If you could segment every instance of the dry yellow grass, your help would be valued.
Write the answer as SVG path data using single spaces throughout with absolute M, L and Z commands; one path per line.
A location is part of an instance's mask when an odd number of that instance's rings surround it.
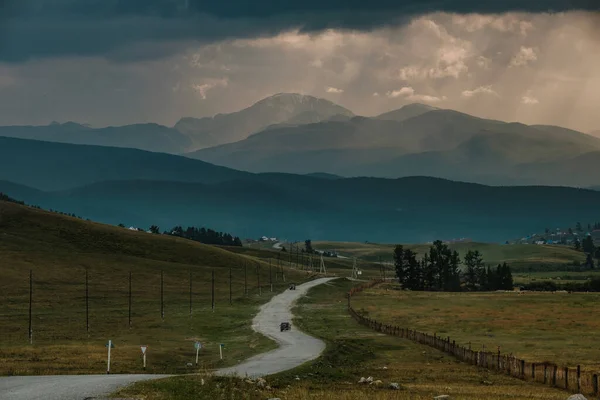
M 600 369 L 600 351 L 597 340 L 597 333 L 600 328 L 600 321 L 593 317 L 600 312 L 600 294 L 594 293 L 512 293 L 454 293 L 408 292 L 389 289 L 391 285 L 367 290 L 352 298 L 355 310 L 381 322 L 451 338 L 461 345 L 471 344 L 474 349 L 496 349 L 499 345 L 503 353 L 511 353 L 530 362 L 552 361 L 560 365 L 574 367 L 580 363 L 585 370 Z

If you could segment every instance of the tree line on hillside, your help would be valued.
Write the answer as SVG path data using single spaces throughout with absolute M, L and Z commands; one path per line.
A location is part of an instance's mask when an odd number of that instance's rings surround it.
M 67 216 L 83 220 L 82 216 L 79 216 L 74 213 L 69 213 L 51 209 L 46 210 L 41 207 L 37 205 L 29 205 L 23 201 L 15 199 L 1 192 L 0 193 L 0 201 L 4 201 L 13 203 L 29 207 L 35 209 L 43 210 L 65 216 Z M 87 221 L 91 221 L 88 218 Z
M 0 193 L 0 200 L 3 201 L 14 203 L 22 205 L 24 205 L 26 204 L 22 201 L 17 200 L 1 192 Z
M 202 227 L 201 228 L 193 227 L 188 227 L 184 230 L 181 226 L 176 226 L 169 231 L 165 231 L 164 234 L 181 237 L 206 244 L 230 246 L 242 246 L 242 242 L 240 238 L 227 233 L 220 232 Z M 158 226 L 152 226 L 156 228 L 150 230 L 154 233 L 158 233 Z
M 396 276 L 404 289 L 424 291 L 456 291 L 469 290 L 473 291 L 508 290 L 513 290 L 513 281 L 511 269 L 506 263 L 501 264 L 494 268 L 485 265 L 481 254 L 477 251 L 468 251 L 463 260 L 461 260 L 459 253 L 438 240 L 433 243 L 428 252 L 418 259 L 418 254 L 410 249 L 406 249 L 401 245 L 397 245 L 394 250 L 394 260 Z M 460 270 L 461 263 L 465 266 L 464 271 Z

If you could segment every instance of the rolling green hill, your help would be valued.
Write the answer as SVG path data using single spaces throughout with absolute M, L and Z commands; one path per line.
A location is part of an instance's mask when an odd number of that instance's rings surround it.
M 395 180 L 372 178 L 328 179 L 282 174 L 261 174 L 242 179 L 208 184 L 139 180 L 101 182 L 63 191 L 46 193 L 18 187 L 23 201 L 112 224 L 122 223 L 146 228 L 153 224 L 165 229 L 178 225 L 207 226 L 245 238 L 256 238 L 264 235 L 296 240 L 368 241 L 386 243 L 406 242 L 415 243 L 469 236 L 475 241 L 500 242 L 551 226 L 565 226 L 575 221 L 595 220 L 600 199 L 598 191 L 558 187 L 493 187 L 425 177 L 402 178 Z M 11 191 L 14 185 L 0 182 L 0 191 L 17 198 Z M 26 193 L 33 193 L 30 199 Z
M 187 372 L 186 363 L 194 360 L 193 340 L 201 340 L 205 348 L 201 353 L 201 367 L 220 365 L 218 343 L 223 341 L 227 347 L 226 364 L 235 363 L 237 359 L 271 348 L 273 343 L 251 331 L 250 321 L 258 306 L 286 286 L 281 271 L 270 270 L 267 260 L 247 255 L 240 255 L 223 249 L 169 236 L 144 233 L 85 221 L 11 203 L 0 201 L 0 263 L 3 269 L 0 284 L 0 374 L 104 373 L 106 365 L 105 342 L 111 338 L 115 344 L 111 372 L 141 372 L 139 344 L 149 345 L 149 372 Z M 29 270 L 33 271 L 33 346 L 28 343 Z M 284 268 L 286 279 L 300 281 L 307 279 L 308 273 Z M 86 327 L 85 272 L 87 268 L 89 281 L 89 333 Z M 211 311 L 211 273 L 215 272 L 215 312 Z M 132 277 L 132 323 L 129 327 L 129 273 Z M 161 317 L 161 270 L 164 275 L 164 321 Z M 249 295 L 244 294 L 244 265 L 247 265 Z M 233 305 L 229 304 L 229 273 L 231 267 Z M 190 273 L 192 277 L 192 317 L 189 308 Z M 259 293 L 257 270 L 262 288 Z M 270 291 L 271 278 L 276 292 Z
M 0 179 L 44 190 L 60 190 L 108 180 L 144 179 L 189 182 L 216 182 L 244 177 L 250 174 L 217 166 L 200 161 L 174 155 L 124 148 L 70 144 L 0 137 Z

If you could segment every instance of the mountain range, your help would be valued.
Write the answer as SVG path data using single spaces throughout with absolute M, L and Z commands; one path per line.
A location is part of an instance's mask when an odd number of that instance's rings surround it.
M 252 173 L 235 170 L 180 156 L 125 148 L 57 143 L 0 137 L 0 191 L 27 203 L 75 214 L 101 222 L 113 224 L 122 223 L 146 228 L 155 223 L 165 230 L 177 225 L 208 226 L 243 237 L 277 236 L 295 240 L 321 240 L 395 242 L 418 242 L 465 237 L 481 241 L 500 241 L 542 230 L 548 226 L 562 226 L 578 220 L 592 220 L 600 203 L 600 191 L 561 187 L 497 187 L 426 177 L 411 177 L 396 179 L 372 178 L 344 178 L 326 174 L 299 175 L 280 173 Z
M 420 104 L 411 104 L 374 117 L 357 116 L 349 110 L 326 100 L 299 94 L 281 93 L 263 99 L 241 111 L 202 118 L 183 118 L 172 127 L 150 124 L 135 124 L 121 127 L 93 128 L 72 122 L 45 126 L 0 126 L 0 136 L 66 143 L 123 147 L 179 155 L 242 171 L 257 173 L 280 172 L 299 174 L 325 174 L 347 177 L 365 176 L 391 178 L 419 175 L 491 185 L 555 185 L 584 187 L 600 185 L 600 174 L 594 172 L 600 168 L 600 137 L 556 126 L 511 123 L 481 118 L 451 110 Z M 164 172 L 148 173 L 143 178 L 163 179 Z M 133 161 L 130 168 L 140 168 Z M 182 177 L 194 173 L 183 172 Z
M 451 110 L 446 110 L 418 104 L 413 104 L 373 118 L 355 117 L 345 121 L 327 121 L 290 127 L 274 127 L 237 142 L 200 150 L 186 155 L 207 162 L 253 172 L 279 172 L 302 173 L 323 172 L 347 177 L 366 176 L 393 178 L 422 175 L 493 185 L 550 185 L 587 186 L 600 184 L 600 176 L 594 171 L 600 167 L 600 138 L 561 127 L 504 122 L 479 118 Z

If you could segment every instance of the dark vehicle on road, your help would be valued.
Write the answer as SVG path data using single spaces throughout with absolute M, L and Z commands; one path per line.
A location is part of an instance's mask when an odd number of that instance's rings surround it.
M 296 285 L 297 284 L 293 283 L 291 285 L 290 283 L 289 290 L 296 290 Z
M 280 325 L 280 331 L 283 332 L 285 330 L 290 330 L 291 328 L 291 324 L 288 322 L 282 322 Z

